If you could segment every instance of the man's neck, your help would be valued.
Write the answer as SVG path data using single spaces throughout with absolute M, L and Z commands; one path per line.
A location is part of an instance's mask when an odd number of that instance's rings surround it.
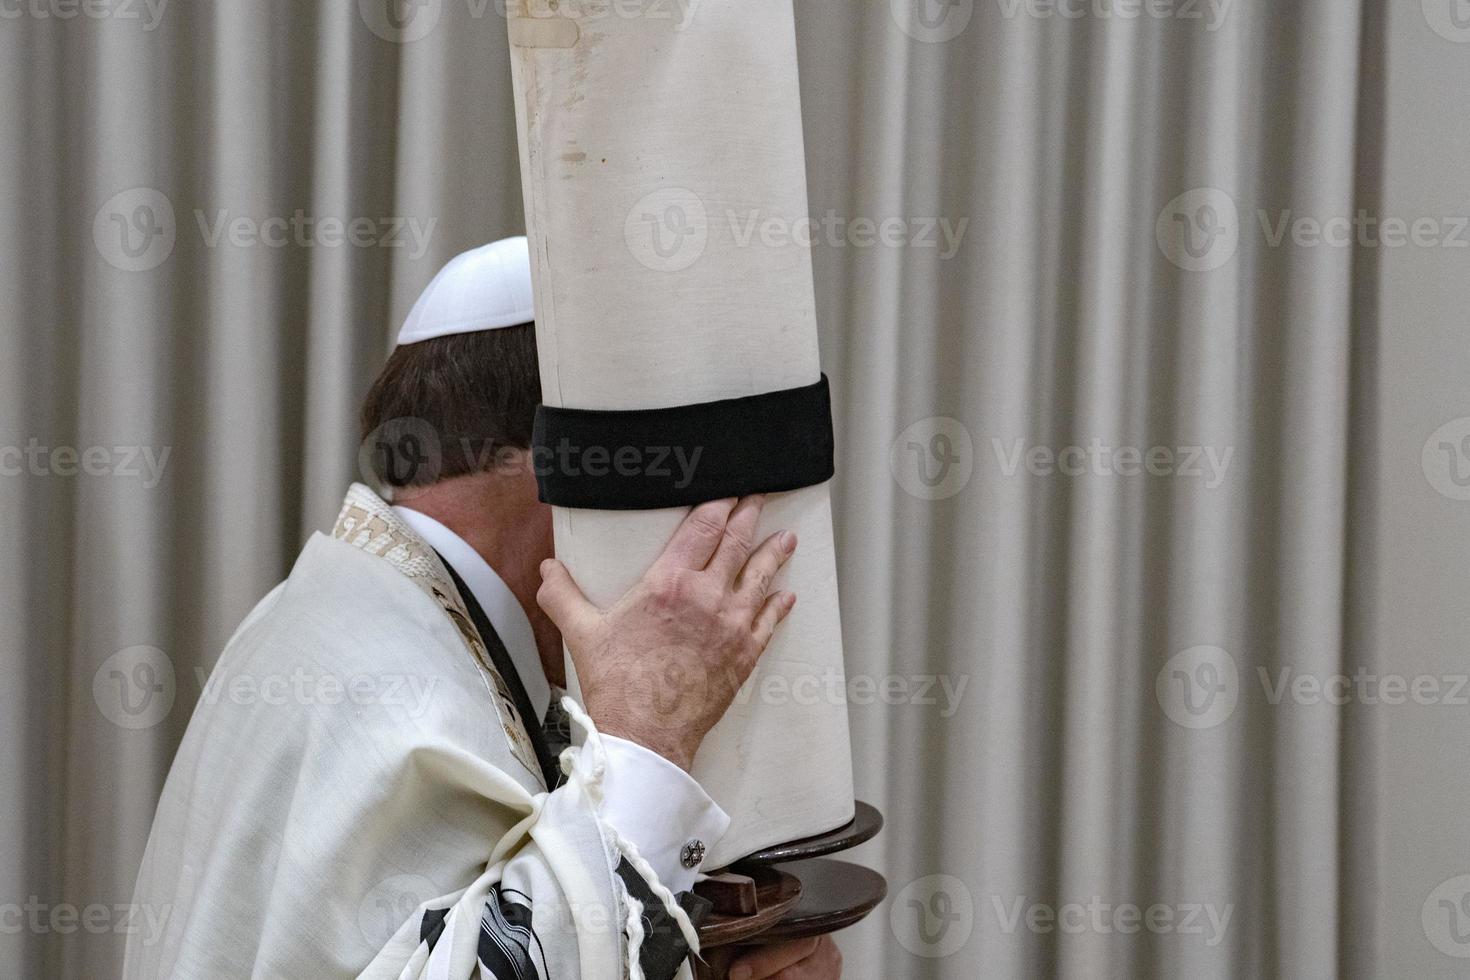
M 542 665 L 551 684 L 565 688 L 566 682 L 560 634 L 535 601 L 541 582 L 539 565 L 550 553 L 549 516 L 521 481 L 524 476 L 482 473 L 445 480 L 428 487 L 401 492 L 395 498 L 394 503 L 427 515 L 454 532 L 484 559 L 515 595 L 531 623 Z

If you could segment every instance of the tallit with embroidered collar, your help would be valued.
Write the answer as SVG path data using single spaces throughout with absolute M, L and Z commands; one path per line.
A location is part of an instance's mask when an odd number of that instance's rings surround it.
M 605 760 L 600 738 L 573 701 L 565 702 L 583 737 L 561 757 L 564 785 L 548 793 L 525 730 L 438 556 L 367 487 L 353 486 L 332 533 L 310 539 L 288 578 L 260 603 L 231 638 L 203 689 L 162 795 L 134 900 L 167 920 L 160 936 L 130 936 L 123 976 L 135 980 L 164 977 L 467 978 L 623 978 L 688 976 L 683 954 L 698 947 L 689 917 L 639 855 L 598 817 Z

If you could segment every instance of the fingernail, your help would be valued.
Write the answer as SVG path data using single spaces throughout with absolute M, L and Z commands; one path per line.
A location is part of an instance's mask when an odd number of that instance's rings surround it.
M 539 568 L 541 574 L 543 577 L 548 574 L 548 570 L 554 563 L 554 559 L 544 559 Z
M 790 611 L 796 603 L 797 597 L 795 593 L 791 593 L 787 592 L 784 598 L 784 604 L 787 611 Z
M 781 543 L 784 550 L 788 555 L 794 553 L 797 545 L 797 537 L 793 532 L 787 531 L 782 533 Z

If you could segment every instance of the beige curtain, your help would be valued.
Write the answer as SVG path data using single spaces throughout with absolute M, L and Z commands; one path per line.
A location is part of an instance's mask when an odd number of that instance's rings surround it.
M 1012 0 L 811 0 L 797 5 L 814 226 L 784 229 L 725 214 L 756 234 L 814 234 L 823 357 L 837 396 L 840 457 L 835 499 L 859 795 L 887 813 L 886 833 L 856 854 L 889 876 L 891 901 L 843 939 L 854 978 L 1399 975 L 1381 956 L 1380 931 L 1407 937 L 1416 975 L 1453 975 L 1457 962 L 1415 931 L 1434 879 L 1395 886 L 1413 901 L 1378 907 L 1384 811 L 1403 804 L 1380 793 L 1380 713 L 1277 696 L 1282 676 L 1328 678 L 1374 662 L 1379 506 L 1377 252 L 1361 247 L 1303 247 L 1293 222 L 1379 206 L 1387 21 L 1373 0 L 1082 2 Z M 448 256 L 522 227 L 504 22 L 493 0 L 117 1 L 66 17 L 67 4 L 12 5 L 0 25 L 0 242 L 0 524 L 4 683 L 0 685 L 0 976 L 96 978 L 116 974 L 124 936 L 189 910 L 127 910 L 158 791 L 208 670 L 238 620 L 287 570 L 307 534 L 327 524 L 356 468 L 355 407 L 416 293 Z M 1445 60 L 1466 53 L 1410 11 L 1396 29 Z M 605 6 L 609 16 L 699 16 L 697 3 L 646 0 Z

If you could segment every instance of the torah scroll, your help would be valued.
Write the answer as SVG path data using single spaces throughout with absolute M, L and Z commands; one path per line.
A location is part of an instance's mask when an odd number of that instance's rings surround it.
M 532 254 L 543 398 L 552 407 L 597 410 L 658 409 L 756 395 L 815 384 L 820 379 L 810 245 L 798 231 L 809 224 L 792 0 L 708 0 L 694 5 L 573 0 L 511 0 L 508 11 L 526 213 Z M 761 535 L 786 527 L 798 533 L 801 547 L 776 585 L 796 591 L 800 600 L 726 717 L 707 738 L 695 762 L 694 776 L 733 819 L 731 829 L 704 863 L 715 869 L 756 850 L 832 830 L 854 817 L 853 791 L 829 489 L 823 484 L 769 497 Z M 687 511 L 674 509 L 632 512 L 557 508 L 554 526 L 557 552 L 592 601 L 610 605 L 648 568 Z M 647 463 L 661 447 L 632 446 Z M 664 466 L 697 465 L 697 460 L 670 458 Z

